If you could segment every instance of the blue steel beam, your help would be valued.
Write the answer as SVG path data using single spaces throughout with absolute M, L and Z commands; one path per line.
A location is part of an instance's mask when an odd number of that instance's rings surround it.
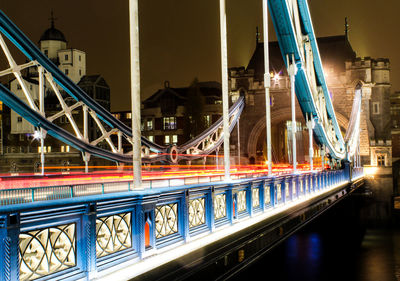
M 51 73 L 55 81 L 72 97 L 77 101 L 81 101 L 90 108 L 95 111 L 99 118 L 112 128 L 116 128 L 126 135 L 132 138 L 132 133 L 131 129 L 119 120 L 115 118 L 111 113 L 104 109 L 101 105 L 91 98 L 78 86 L 73 82 L 49 59 L 37 47 L 4 13 L 4 12 L 0 10 L 0 31 L 22 52 L 31 60 L 36 60 L 41 65 L 50 73 Z M 158 152 L 166 152 L 166 147 L 158 145 L 149 141 L 147 138 L 142 137 L 142 144 L 147 146 Z
M 2 100 L 4 104 L 11 108 L 33 125 L 42 128 L 46 130 L 48 134 L 69 145 L 83 152 L 85 151 L 97 156 L 114 161 L 127 162 L 132 161 L 132 157 L 128 155 L 115 154 L 110 151 L 101 148 L 96 146 L 91 145 L 86 142 L 77 138 L 73 135 L 60 127 L 49 121 L 41 115 L 33 110 L 10 91 L 4 86 L 0 83 L 0 100 Z
M 49 59 L 36 46 L 0 9 L 0 30 L 30 61 L 36 61 L 48 71 L 56 82 L 67 93 L 77 101 L 81 101 L 92 110 L 94 111 L 99 118 L 112 128 L 116 128 L 128 137 L 132 137 L 132 130 L 106 110 L 99 104 L 91 98 L 78 86 L 73 82 Z M 75 138 L 73 135 L 51 123 L 39 114 L 37 114 L 27 106 L 7 89 L 3 87 L 0 90 L 4 103 L 17 112 L 35 126 L 44 128 L 49 131 L 49 134 L 83 152 L 88 152 L 94 155 L 111 160 L 121 162 L 132 162 L 132 157 L 129 155 L 115 154 Z M 216 150 L 218 146 L 222 144 L 223 139 L 218 140 L 214 146 L 201 153 L 201 156 L 193 155 L 183 155 L 188 148 L 202 142 L 206 138 L 220 127 L 222 123 L 222 117 L 208 129 L 193 139 L 177 149 L 180 159 L 195 159 L 211 153 Z M 151 151 L 160 154 L 150 159 L 142 159 L 146 162 L 165 161 L 171 161 L 172 158 L 170 153 L 171 147 L 158 145 L 150 141 L 146 138 L 142 136 L 141 140 L 143 145 L 149 147 Z M 234 114 L 236 114 L 230 125 L 229 130 L 232 131 L 244 107 L 244 100 L 241 96 L 238 101 L 230 108 L 229 113 L 230 118 Z
M 289 64 L 287 57 L 291 58 L 292 54 L 298 69 L 295 84 L 297 98 L 304 116 L 311 114 L 313 118 L 318 119 L 318 115 L 317 111 L 316 102 L 313 97 L 310 82 L 304 68 L 305 62 L 303 61 L 301 51 L 297 42 L 295 28 L 292 22 L 290 12 L 288 0 L 263 0 L 268 2 L 272 19 L 285 65 L 287 68 Z M 317 43 L 314 32 L 307 2 L 306 0 L 296 0 L 299 10 L 299 14 L 302 36 L 308 36 L 312 50 L 313 56 L 315 73 L 317 86 L 322 88 L 326 104 L 326 108 L 328 119 L 332 121 L 336 137 L 340 145 L 339 150 L 336 150 L 328 137 L 322 124 L 317 120 L 314 132 L 317 140 L 320 144 L 324 144 L 329 150 L 332 156 L 337 159 L 345 159 L 345 143 L 338 124 L 326 82 Z

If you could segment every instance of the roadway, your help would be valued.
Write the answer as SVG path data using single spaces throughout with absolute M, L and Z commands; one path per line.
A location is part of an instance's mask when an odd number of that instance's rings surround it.
M 88 168 L 93 171 L 87 173 L 81 172 L 85 168 L 81 166 L 72 166 L 67 169 L 64 167 L 47 167 L 44 175 L 36 173 L 9 173 L 0 175 L 0 189 L 13 189 L 52 186 L 85 184 L 119 182 L 133 181 L 132 166 L 125 166 L 118 169 L 114 166 L 93 166 Z M 223 180 L 224 174 L 223 166 L 221 164 L 218 168 L 214 165 L 194 165 L 190 166 L 182 165 L 153 165 L 151 166 L 143 167 L 142 172 L 143 181 L 145 186 L 152 182 L 168 181 L 174 179 L 184 179 L 186 183 L 207 181 L 212 181 Z M 240 166 L 232 166 L 231 175 L 233 179 L 244 178 L 252 178 L 255 176 L 264 176 L 268 174 L 268 169 L 267 165 L 242 165 Z M 273 175 L 291 174 L 292 170 L 292 166 L 287 164 L 278 164 L 273 166 Z M 305 164 L 298 168 L 299 172 L 308 172 L 310 169 L 309 165 Z M 61 169 L 66 170 L 62 172 L 56 171 Z

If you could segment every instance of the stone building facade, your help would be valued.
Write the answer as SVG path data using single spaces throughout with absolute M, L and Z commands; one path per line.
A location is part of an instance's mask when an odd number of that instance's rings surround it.
M 362 110 L 360 148 L 362 164 L 391 166 L 392 160 L 390 105 L 390 63 L 388 59 L 358 58 L 346 36 L 333 36 L 329 37 L 318 38 L 318 44 L 328 86 L 338 122 L 343 134 L 346 132 L 353 103 L 356 85 L 362 84 Z M 257 42 L 255 51 L 247 66 L 231 68 L 229 72 L 230 78 L 230 91 L 233 99 L 240 95 L 244 95 L 246 99 L 246 106 L 241 118 L 246 125 L 240 127 L 240 135 L 242 164 L 246 161 L 251 162 L 261 163 L 265 160 L 265 91 L 263 83 L 264 70 L 263 43 Z M 288 123 L 291 119 L 290 88 L 290 83 L 277 42 L 269 42 L 270 56 L 271 92 L 272 146 L 274 162 L 287 163 L 291 160 L 286 156 L 290 147 L 288 140 Z M 308 149 L 308 141 L 304 118 L 296 100 L 296 120 L 300 130 L 297 134 L 298 148 L 298 162 L 309 162 Z M 315 151 L 314 155 L 318 157 L 319 148 L 314 144 Z

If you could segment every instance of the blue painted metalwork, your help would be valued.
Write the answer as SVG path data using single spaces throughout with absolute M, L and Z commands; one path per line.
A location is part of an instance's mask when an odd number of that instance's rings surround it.
M 37 237 L 33 240 L 25 240 L 39 231 L 56 230 L 60 232 L 67 227 L 74 229 L 73 236 L 67 239 L 73 242 L 68 244 L 60 238 L 54 247 L 62 250 L 57 252 L 60 257 L 66 248 L 72 247 L 76 254 L 74 260 L 64 266 L 54 265 L 54 272 L 41 272 L 43 278 L 61 278 L 67 280 L 75 280 L 86 276 L 90 278 L 99 272 L 126 262 L 136 262 L 145 257 L 148 251 L 156 251 L 168 246 L 186 243 L 199 234 L 216 232 L 221 226 L 233 225 L 239 222 L 284 206 L 288 203 L 300 200 L 306 195 L 310 195 L 316 192 L 335 187 L 350 181 L 350 175 L 343 170 L 237 180 L 230 183 L 219 182 L 178 187 L 161 188 L 139 191 L 121 192 L 54 200 L 4 206 L 0 207 L 0 247 L 0 253 L 4 258 L 0 260 L 1 280 L 19 280 L 19 275 L 26 281 L 38 276 L 37 269 L 41 267 L 34 263 L 43 258 L 41 251 L 29 248 L 26 243 L 39 243 L 43 237 Z M 25 264 L 36 266 L 20 268 L 18 260 L 18 247 L 25 250 L 21 256 Z M 314 189 L 305 188 L 305 181 L 310 178 L 316 178 Z M 331 183 L 321 181 L 323 177 L 332 179 Z M 294 193 L 292 183 L 298 183 Z M 281 200 L 277 198 L 279 188 L 281 193 Z M 304 184 L 301 192 L 300 183 Z M 265 200 L 268 193 L 270 200 Z M 289 189 L 285 188 L 288 182 Z M 146 235 L 146 222 L 148 226 Z
M 310 85 L 310 82 L 305 72 L 304 59 L 296 37 L 295 27 L 292 22 L 290 13 L 289 2 L 280 0 L 267 0 L 283 58 L 286 65 L 288 68 L 292 54 L 294 57 L 294 62 L 297 66 L 298 70 L 295 77 L 296 95 L 304 116 L 312 114 L 313 118 L 318 118 L 316 105 Z M 328 138 L 324 128 L 320 122 L 316 122 L 314 132 L 316 136 L 316 140 L 327 147 L 334 158 L 341 159 L 345 159 L 345 143 L 340 130 L 335 114 L 330 96 L 325 79 L 316 38 L 314 32 L 307 2 L 306 0 L 297 0 L 299 11 L 301 26 L 301 32 L 303 37 L 307 36 L 311 46 L 313 54 L 313 59 L 317 85 L 321 87 L 324 95 L 328 117 L 332 122 L 335 131 L 336 137 L 340 144 L 339 151 L 333 147 L 331 142 Z
M 31 42 L 27 36 L 0 10 L 0 32 L 4 34 L 29 60 L 34 61 L 50 73 L 55 81 L 63 90 L 77 101 L 81 101 L 89 108 L 94 111 L 100 119 L 112 128 L 116 128 L 126 136 L 132 137 L 132 130 L 126 125 L 116 118 L 90 97 L 66 75 Z M 6 88 L 1 85 L 0 90 L 0 99 L 9 107 L 15 111 L 36 127 L 44 128 L 50 135 L 75 148 L 83 152 L 87 152 L 96 156 L 118 162 L 132 162 L 132 157 L 129 155 L 118 154 L 90 144 L 83 140 L 77 138 L 72 134 L 52 123 L 32 109 Z M 208 136 L 218 129 L 222 124 L 222 117 L 213 124 L 213 125 L 198 136 L 181 146 L 177 148 L 177 157 L 181 159 L 191 160 L 202 157 L 215 151 L 223 142 L 223 138 L 215 141 L 215 145 L 202 152 L 200 157 L 194 154 L 181 156 L 189 148 L 195 144 L 200 143 Z M 143 136 L 141 139 L 142 145 L 159 154 L 148 159 L 144 157 L 143 162 L 149 162 L 164 161 L 175 162 L 170 155 L 171 147 L 159 145 L 150 141 Z M 236 110 L 237 113 L 230 124 L 229 130 L 232 131 L 244 107 L 244 100 L 241 96 L 230 109 L 229 114 L 230 118 Z

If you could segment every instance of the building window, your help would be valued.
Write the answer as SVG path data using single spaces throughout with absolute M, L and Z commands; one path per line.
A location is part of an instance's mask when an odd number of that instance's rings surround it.
M 164 138 L 164 144 L 170 144 L 170 136 L 169 135 L 165 135 Z
M 17 90 L 21 90 L 22 88 L 20 84 L 17 84 Z
M 204 123 L 206 127 L 209 127 L 211 124 L 211 119 L 210 115 L 205 115 L 204 118 Z
M 22 123 L 22 117 L 20 116 L 17 117 L 17 122 L 20 123 Z
M 47 153 L 47 148 L 45 145 L 43 148 L 43 151 L 45 153 Z M 41 150 L 41 146 L 38 146 L 38 153 L 41 153 L 42 151 Z M 51 152 L 51 148 L 49 145 L 50 150 Z
M 154 136 L 153 135 L 149 135 L 148 138 L 149 141 L 154 142 Z
M 24 141 L 24 135 L 22 134 L 19 135 L 19 140 L 22 141 Z
M 81 55 L 78 56 L 79 61 L 81 61 Z
M 385 166 L 385 155 L 383 154 L 377 154 L 377 166 Z
M 380 103 L 378 102 L 374 102 L 372 103 L 373 107 L 372 109 L 373 113 L 374 114 L 380 114 Z
M 66 53 L 65 58 L 66 62 L 68 59 L 68 55 Z
M 70 146 L 68 145 L 64 146 L 63 144 L 61 147 L 61 152 L 70 152 Z M 50 149 L 51 151 L 51 146 Z
M 48 55 L 48 50 L 46 49 L 45 48 L 44 53 L 47 57 Z
M 164 117 L 163 120 L 163 129 L 166 130 L 175 130 L 177 126 L 176 125 L 176 117 Z
M 172 138 L 172 142 L 173 144 L 177 144 L 178 140 L 178 135 L 173 135 Z
M 146 123 L 147 127 L 148 132 L 149 131 L 153 130 L 153 120 L 147 120 L 147 125 Z
M 79 74 L 81 77 L 82 73 L 82 70 L 80 68 L 79 70 Z
M 132 114 L 133 113 L 130 112 L 126 113 L 126 119 L 132 119 Z
M 69 70 L 67 69 L 65 69 L 65 75 L 68 75 L 69 74 Z

